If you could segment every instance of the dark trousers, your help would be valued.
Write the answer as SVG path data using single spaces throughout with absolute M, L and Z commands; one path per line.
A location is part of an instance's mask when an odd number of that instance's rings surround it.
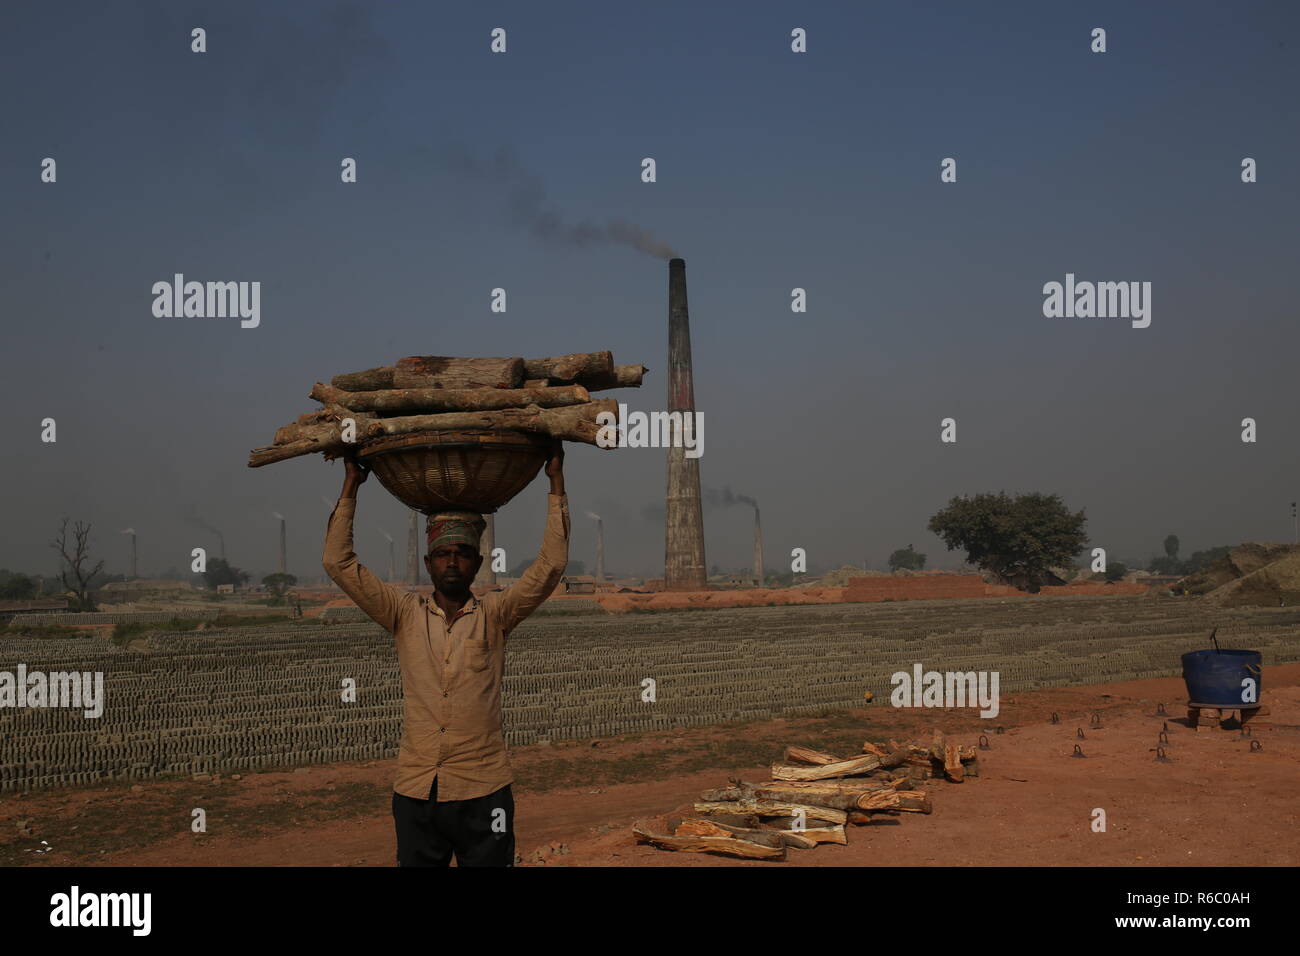
M 513 866 L 515 851 L 513 824 L 514 804 L 510 785 L 485 796 L 466 800 L 437 802 L 437 782 L 436 778 L 428 800 L 421 800 L 393 792 L 392 809 L 396 832 L 398 865 L 402 867 L 431 866 L 448 866 L 454 853 L 458 866 Z

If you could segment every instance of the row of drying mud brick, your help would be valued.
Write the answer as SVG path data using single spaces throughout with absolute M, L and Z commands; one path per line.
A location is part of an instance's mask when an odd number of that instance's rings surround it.
M 1002 694 L 1038 687 L 1177 674 L 1181 652 L 1195 646 L 1205 622 L 1263 652 L 1266 665 L 1300 658 L 1293 620 L 1277 613 L 1208 612 L 1186 602 L 1117 599 L 1104 609 L 1112 620 L 1064 625 L 1023 602 L 911 605 L 905 615 L 888 605 L 806 606 L 618 616 L 536 616 L 510 637 L 504 693 L 506 742 L 510 746 L 805 714 L 858 705 L 869 690 L 887 707 L 891 674 L 916 664 L 942 671 L 998 670 Z M 73 709 L 0 710 L 0 791 L 77 783 L 392 757 L 400 738 L 400 678 L 390 637 L 374 625 L 305 623 L 155 636 L 144 652 L 126 651 L 99 639 L 5 639 L 0 667 L 104 672 L 106 699 L 103 717 L 89 720 Z M 1051 604 L 1067 615 L 1097 614 L 1095 598 L 1082 608 L 1060 598 Z M 344 679 L 356 681 L 356 702 L 343 702 Z

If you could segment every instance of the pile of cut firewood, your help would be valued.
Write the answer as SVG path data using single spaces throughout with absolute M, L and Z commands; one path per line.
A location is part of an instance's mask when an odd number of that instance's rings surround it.
M 416 356 L 402 358 L 394 365 L 335 376 L 328 385 L 317 381 L 309 395 L 324 406 L 277 430 L 273 444 L 252 450 L 248 466 L 256 467 L 320 451 L 329 459 L 345 453 L 351 444 L 368 438 L 432 431 L 454 431 L 478 429 L 529 432 L 596 445 L 599 412 L 618 413 L 617 401 L 591 399 L 590 391 L 640 386 L 647 368 L 639 365 L 615 365 L 609 351 L 537 359 Z
M 868 824 L 876 813 L 931 813 L 930 795 L 918 788 L 930 779 L 960 782 L 979 773 L 976 748 L 950 742 L 937 730 L 928 746 L 865 742 L 862 754 L 845 759 L 797 746 L 786 747 L 783 763 L 772 765 L 770 782 L 750 783 L 732 778 L 728 787 L 703 792 L 690 817 L 669 817 L 665 833 L 655 832 L 640 823 L 632 828 L 636 841 L 669 850 L 713 853 L 759 860 L 785 860 L 787 848 L 809 849 L 823 843 L 848 844 L 846 826 Z

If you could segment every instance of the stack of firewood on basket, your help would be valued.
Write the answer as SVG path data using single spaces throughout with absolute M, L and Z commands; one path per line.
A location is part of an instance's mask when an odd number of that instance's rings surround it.
M 409 356 L 391 365 L 335 376 L 329 385 L 317 381 L 309 395 L 324 406 L 277 430 L 273 444 L 252 450 L 248 465 L 256 467 L 318 452 L 332 459 L 348 452 L 350 445 L 379 437 L 465 430 L 529 433 L 596 445 L 601 411 L 617 416 L 618 404 L 614 399 L 591 399 L 590 391 L 639 386 L 647 369 L 640 365 L 615 365 L 609 351 L 535 359 Z
M 822 843 L 847 844 L 846 826 L 869 823 L 874 813 L 931 813 L 930 794 L 917 789 L 930 779 L 958 782 L 979 772 L 976 747 L 952 744 L 937 730 L 928 747 L 866 742 L 860 755 L 844 759 L 798 746 L 786 747 L 784 763 L 772 765 L 770 782 L 750 783 L 733 779 L 728 787 L 703 792 L 692 817 L 668 819 L 665 833 L 655 833 L 640 823 L 632 829 L 637 841 L 668 850 L 714 853 L 760 860 L 785 860 L 787 848 L 810 849 Z

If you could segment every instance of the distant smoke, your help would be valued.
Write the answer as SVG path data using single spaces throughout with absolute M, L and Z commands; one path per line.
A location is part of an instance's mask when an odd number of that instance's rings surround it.
M 390 544 L 395 540 L 385 531 L 381 529 L 381 533 Z
M 222 533 L 216 528 L 199 516 L 194 505 L 191 505 L 189 511 L 185 514 L 185 519 L 206 532 L 219 536 Z
M 442 163 L 457 175 L 506 187 L 513 222 L 529 230 L 538 239 L 579 246 L 602 243 L 622 244 L 662 259 L 676 258 L 677 254 L 667 243 L 657 239 L 643 227 L 614 217 L 602 225 L 589 222 L 566 222 L 560 213 L 546 206 L 545 189 L 540 179 L 522 168 L 510 147 L 500 147 L 492 159 L 485 160 L 461 148 L 449 149 L 443 156 Z
M 123 529 L 120 533 L 123 534 L 131 534 L 133 535 L 137 533 L 134 528 Z
M 603 520 L 600 515 L 593 513 L 595 512 L 587 511 L 586 516 L 594 520 L 601 521 Z
M 185 519 L 202 530 L 217 537 L 220 543 L 221 557 L 225 559 L 224 537 L 221 531 L 203 519 L 197 512 L 196 507 L 192 502 L 185 516 Z
M 275 518 L 279 520 L 285 520 L 284 516 L 278 512 L 271 512 Z
M 720 491 L 710 488 L 705 488 L 702 495 L 704 505 L 708 507 L 721 508 L 730 507 L 738 504 L 742 504 L 750 506 L 757 510 L 759 505 L 755 499 L 746 495 L 734 493 L 727 487 Z

